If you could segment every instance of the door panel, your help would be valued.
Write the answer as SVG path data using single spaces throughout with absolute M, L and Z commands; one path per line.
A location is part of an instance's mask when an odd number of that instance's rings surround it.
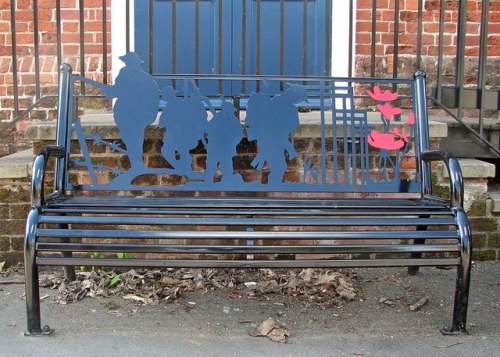
M 256 74 L 279 75 L 304 75 L 313 76 L 330 74 L 330 56 L 328 52 L 331 28 L 331 0 L 159 0 L 143 1 L 135 0 L 135 35 L 136 51 L 141 58 L 145 60 L 145 68 L 154 75 L 177 74 Z M 255 90 L 256 86 L 248 84 L 243 89 L 241 84 L 236 82 L 232 84 L 215 81 L 209 84 L 205 81 L 203 86 L 209 86 L 214 95 L 222 92 L 227 95 L 245 93 Z

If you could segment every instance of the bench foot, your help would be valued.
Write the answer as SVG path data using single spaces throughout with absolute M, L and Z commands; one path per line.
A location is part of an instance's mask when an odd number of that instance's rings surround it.
M 55 331 L 49 327 L 51 326 L 45 325 L 39 330 L 41 331 L 26 331 L 24 334 L 25 337 L 33 337 L 50 336 Z
M 417 275 L 417 274 L 419 270 L 419 266 L 410 266 L 409 268 L 408 266 L 407 274 L 413 276 Z
M 446 336 L 459 335 L 468 335 L 469 333 L 469 331 L 468 330 L 464 328 L 463 330 L 456 330 L 451 327 L 447 325 L 444 325 L 443 327 L 439 329 L 439 330 L 441 334 Z
M 66 266 L 65 265 L 64 270 L 65 279 L 69 281 L 75 281 L 76 279 L 75 267 L 73 266 Z

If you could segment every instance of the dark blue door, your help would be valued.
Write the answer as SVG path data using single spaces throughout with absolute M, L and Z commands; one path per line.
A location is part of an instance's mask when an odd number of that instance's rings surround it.
M 145 60 L 147 69 L 155 76 L 174 74 L 258 74 L 283 75 L 330 75 L 330 66 L 331 0 L 159 0 L 135 0 L 135 51 Z M 232 83 L 219 81 L 200 85 L 214 94 L 222 93 L 226 94 L 246 92 L 253 88 L 242 88 L 239 82 Z

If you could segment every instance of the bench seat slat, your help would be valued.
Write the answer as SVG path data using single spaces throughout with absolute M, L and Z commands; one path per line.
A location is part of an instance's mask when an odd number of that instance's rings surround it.
M 111 259 L 105 258 L 101 259 L 79 258 L 36 257 L 36 265 L 55 266 L 93 266 L 97 265 L 105 267 L 142 267 L 189 268 L 193 267 L 206 268 L 220 267 L 231 268 L 309 268 L 313 267 L 336 268 L 367 267 L 398 267 L 421 266 L 455 266 L 460 264 L 460 258 L 422 258 L 414 259 L 410 258 L 406 259 L 397 258 L 393 259 L 383 259 L 347 260 L 343 259 L 333 260 L 313 260 L 309 259 L 299 260 L 222 260 L 216 259 L 212 260 L 204 259 L 191 260 L 157 259 Z
M 130 239 L 134 238 L 149 239 L 248 239 L 284 239 L 288 240 L 301 239 L 310 239 L 314 240 L 321 239 L 420 239 L 458 239 L 458 235 L 456 231 L 437 230 L 419 230 L 359 231 L 306 231 L 302 232 L 294 231 L 293 232 L 279 231 L 191 231 L 187 230 L 181 231 L 126 230 L 62 229 L 39 229 L 37 233 L 38 237 L 69 238 L 97 238 Z
M 235 245 L 229 246 L 214 245 L 150 244 L 122 244 L 76 243 L 37 243 L 37 250 L 42 251 L 47 251 L 96 252 L 113 252 L 118 253 L 122 252 L 141 253 L 184 253 L 207 254 L 226 254 L 230 253 L 235 254 L 341 254 L 374 253 L 431 253 L 458 252 L 459 248 L 458 244 L 436 244 L 418 245 L 385 244 L 343 245 L 308 245 L 280 246 L 273 245 L 265 246 L 253 245 L 255 246 L 239 246 Z
M 281 216 L 305 216 L 309 215 L 322 216 L 386 216 L 409 215 L 416 215 L 420 216 L 429 215 L 453 215 L 449 210 L 416 210 L 400 209 L 399 207 L 375 210 L 362 210 L 310 209 L 297 209 L 292 211 L 255 209 L 216 209 L 218 210 L 173 208 L 163 209 L 123 208 L 117 209 L 101 207 L 102 208 L 74 208 L 66 209 L 62 208 L 54 209 L 44 209 L 43 212 L 53 214 L 109 214 L 122 215 L 126 214 L 143 215 L 160 215 L 164 214 L 175 215 L 202 215 L 207 216 L 212 215 L 242 215 L 255 216 L 264 215 L 268 216 L 272 215 Z
M 63 196 L 47 203 L 47 208 L 94 207 L 155 208 L 201 208 L 234 209 L 238 208 L 245 209 L 264 207 L 268 209 L 288 209 L 292 208 L 299 209 L 311 208 L 315 209 L 324 208 L 333 208 L 379 209 L 397 207 L 401 209 L 431 209 L 442 210 L 445 204 L 440 201 L 425 199 L 412 199 L 390 198 L 385 199 L 375 198 L 367 199 L 305 198 L 301 199 L 295 198 L 275 198 L 271 197 L 261 198 L 252 198 L 202 197 L 132 197 L 115 195 L 110 197 L 102 196 Z
M 397 218 L 336 218 L 320 219 L 312 217 L 308 218 L 226 218 L 188 218 L 180 217 L 176 218 L 148 217 L 104 217 L 74 216 L 42 216 L 38 223 L 59 224 L 104 224 L 108 225 L 112 224 L 129 225 L 178 225 L 221 226 L 410 226 L 415 225 L 422 226 L 445 225 L 454 225 L 457 223 L 451 218 L 407 218 L 403 217 Z

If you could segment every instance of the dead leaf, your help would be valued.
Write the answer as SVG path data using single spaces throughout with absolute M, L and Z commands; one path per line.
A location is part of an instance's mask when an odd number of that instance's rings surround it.
M 340 278 L 343 275 L 337 272 L 327 272 L 323 274 L 319 275 L 315 283 L 315 285 L 320 285 L 329 284 Z
M 269 318 L 257 326 L 255 330 L 249 333 L 251 336 L 256 337 L 264 336 L 274 342 L 283 343 L 287 343 L 287 337 L 291 336 L 288 329 L 277 321 L 272 318 Z
M 140 303 L 145 305 L 147 304 L 151 304 L 152 302 L 152 300 L 150 299 L 146 299 L 132 294 L 128 294 L 123 297 L 124 300 L 131 301 L 135 303 Z
M 264 294 L 272 292 L 278 292 L 280 289 L 277 281 L 275 280 L 271 280 L 269 281 L 265 281 L 257 284 L 255 288 L 256 291 L 262 294 Z
M 276 274 L 272 269 L 264 268 L 259 270 L 264 273 L 264 274 L 269 276 L 270 277 L 275 277 L 276 275 Z
M 3 272 L 3 269 L 5 265 L 5 262 L 0 262 L 0 273 Z
M 310 282 L 312 279 L 314 272 L 314 270 L 310 268 L 309 269 L 305 269 L 298 275 L 306 282 Z
M 382 297 L 379 299 L 379 303 L 382 304 L 384 304 L 392 307 L 396 305 L 396 303 L 392 300 L 388 298 Z
M 354 300 L 354 299 L 356 295 L 354 287 L 344 279 L 343 278 L 339 278 L 339 286 L 337 287 L 337 291 L 340 297 L 350 301 Z
M 161 279 L 161 283 L 168 286 L 169 285 L 176 285 L 180 283 L 180 280 L 176 279 L 172 277 L 170 277 L 166 276 L 168 277 L 164 277 Z

